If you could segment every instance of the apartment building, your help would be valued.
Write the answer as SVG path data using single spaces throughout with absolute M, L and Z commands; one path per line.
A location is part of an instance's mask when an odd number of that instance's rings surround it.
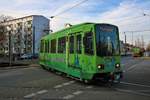
M 30 15 L 32 16 L 28 16 L 11 20 L 1 23 L 3 25 L 6 27 L 7 27 L 6 38 L 6 42 L 5 40 L 4 45 L 5 47 L 1 50 L 4 50 L 5 53 L 9 52 L 9 39 L 10 41 L 9 35 L 11 38 L 11 48 L 13 53 L 16 54 L 20 54 L 33 53 L 37 53 L 39 52 L 39 48 L 40 42 L 41 37 L 49 33 L 48 31 L 49 29 L 49 19 L 46 18 L 46 17 L 39 15 Z

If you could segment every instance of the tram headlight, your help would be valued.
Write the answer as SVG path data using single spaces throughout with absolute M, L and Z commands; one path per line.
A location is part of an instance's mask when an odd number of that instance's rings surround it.
M 120 68 L 120 64 L 118 62 L 115 66 L 116 68 Z
M 104 65 L 102 64 L 100 64 L 96 67 L 99 69 L 104 69 Z

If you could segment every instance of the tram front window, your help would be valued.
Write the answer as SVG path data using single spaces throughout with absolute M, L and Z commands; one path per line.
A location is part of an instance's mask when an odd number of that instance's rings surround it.
M 96 51 L 97 56 L 111 56 L 118 55 L 119 53 L 119 43 L 118 30 L 115 26 L 107 25 L 96 25 L 96 45 L 97 53 Z

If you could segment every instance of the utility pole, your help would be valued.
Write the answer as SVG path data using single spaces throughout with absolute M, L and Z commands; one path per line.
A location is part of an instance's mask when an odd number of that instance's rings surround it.
M 11 59 L 12 50 L 11 39 L 11 30 L 9 30 L 9 66 L 13 65 L 12 64 Z
M 133 37 L 133 31 L 132 34 L 132 47 L 133 45 L 133 40 L 134 42 Z
M 125 40 L 125 57 L 127 52 L 126 47 L 126 35 L 124 31 L 125 38 L 124 42 Z

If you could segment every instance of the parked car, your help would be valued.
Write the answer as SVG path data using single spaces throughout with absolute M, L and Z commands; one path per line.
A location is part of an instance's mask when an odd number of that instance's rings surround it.
M 24 54 L 19 58 L 22 59 L 32 59 L 33 55 L 31 54 Z
M 31 54 L 24 54 L 19 58 L 22 59 L 33 59 L 31 58 L 36 59 L 38 58 L 38 54 L 33 54 L 35 55 Z

